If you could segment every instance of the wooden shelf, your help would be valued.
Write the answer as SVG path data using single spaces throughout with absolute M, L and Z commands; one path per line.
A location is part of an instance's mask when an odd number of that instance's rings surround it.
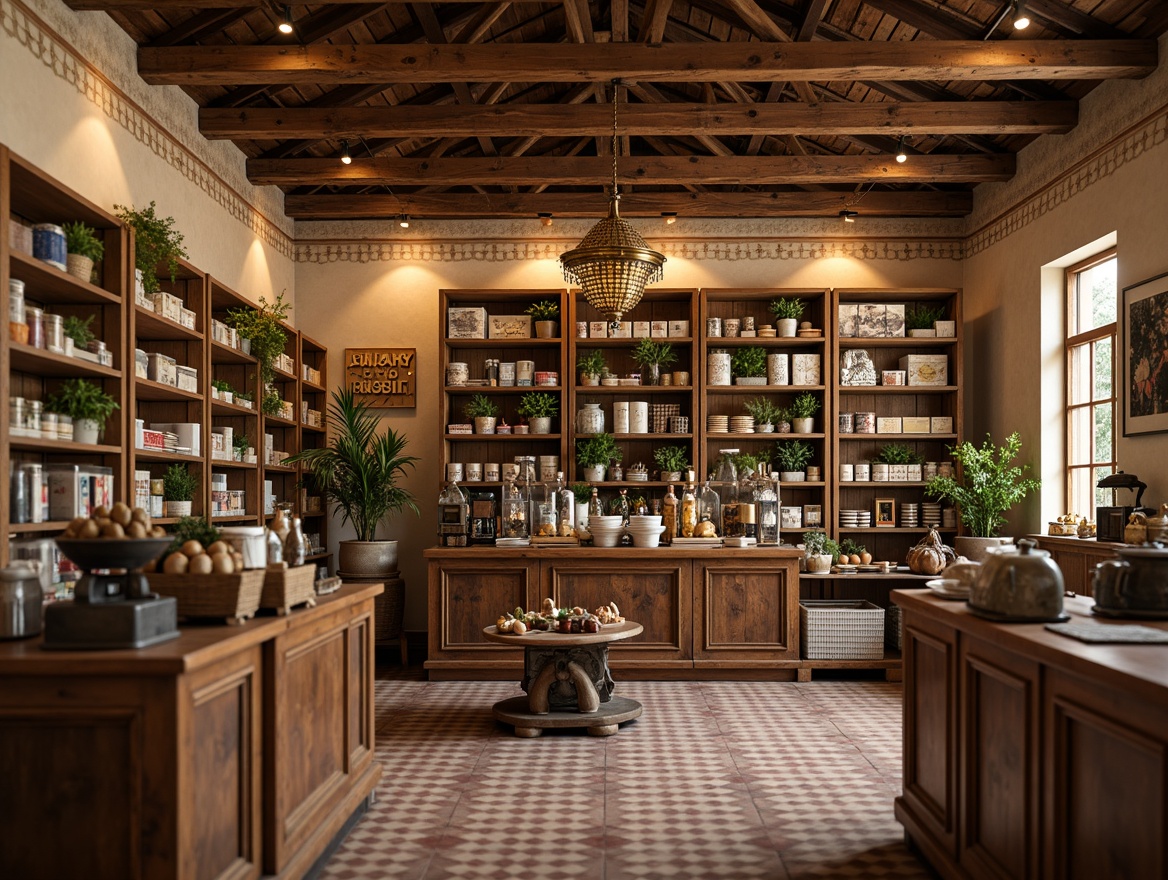
M 63 377 L 86 377 L 120 379 L 123 371 L 111 367 L 107 367 L 79 358 L 66 356 L 13 341 L 9 341 L 9 356 L 11 369 L 44 376 Z
M 323 427 L 308 424 L 302 422 L 300 425 L 302 431 L 304 431 L 316 434 L 323 434 L 327 433 L 327 429 Z
M 705 435 L 708 443 L 721 442 L 722 438 L 729 440 L 759 440 L 768 441 L 806 439 L 823 439 L 826 435 L 820 432 L 802 433 L 787 432 L 783 433 L 776 432 L 766 433 L 759 432 L 741 433 L 706 431 Z
M 456 386 L 444 386 L 444 392 L 453 395 L 465 395 L 484 394 L 490 396 L 524 394 L 536 391 L 542 391 L 550 393 L 561 393 L 564 389 L 563 385 L 549 386 L 480 386 L 458 385 Z
M 121 305 L 122 301 L 118 295 L 85 281 L 22 252 L 11 250 L 9 254 L 10 260 L 10 277 L 26 281 L 26 298 L 29 303 L 42 303 L 46 305 L 84 304 L 105 305 Z
M 257 360 L 254 356 L 213 339 L 210 342 L 211 364 L 240 364 L 253 365 L 257 364 Z
M 663 386 L 631 385 L 627 386 L 575 386 L 576 397 L 594 394 L 634 394 L 638 395 L 645 394 L 653 395 L 670 394 L 690 394 L 693 386 L 677 386 L 673 385 Z
M 213 469 L 221 467 L 248 470 L 258 468 L 258 463 L 245 463 L 232 460 L 210 458 L 209 463 Z
M 196 456 L 169 451 L 137 448 L 134 451 L 136 458 L 141 461 L 175 462 L 204 463 L 204 456 Z
M 813 337 L 706 337 L 705 344 L 707 349 L 756 347 L 773 348 L 805 348 L 809 346 L 822 345 L 826 342 L 823 334 Z
M 626 337 L 576 337 L 574 340 L 576 348 L 588 348 L 633 349 L 640 341 L 639 337 L 630 338 Z M 695 340 L 691 335 L 686 337 L 650 337 L 653 342 L 664 342 L 673 345 L 692 345 Z
M 257 522 L 259 518 L 258 514 L 252 513 L 247 513 L 243 514 L 214 515 L 206 517 L 211 524 L 212 523 L 247 522 Z
M 504 442 L 515 440 L 525 441 L 540 440 L 551 440 L 558 441 L 562 438 L 560 433 L 538 434 L 527 433 L 529 434 L 444 434 L 444 439 L 450 441 L 471 441 Z
M 8 532 L 16 534 L 23 534 L 45 532 L 62 532 L 69 526 L 69 521 L 47 521 L 39 523 L 10 523 L 7 528 Z
M 929 526 L 922 526 L 909 528 L 899 527 L 874 527 L 862 528 L 842 527 L 838 530 L 841 535 L 861 533 L 872 534 L 906 534 L 925 535 L 929 530 Z M 934 527 L 938 532 L 947 533 L 956 533 L 957 529 L 953 527 Z
M 256 408 L 252 408 L 244 407 L 234 403 L 227 403 L 219 399 L 210 399 L 210 406 L 212 415 L 254 417 L 258 417 L 259 413 Z
M 297 423 L 290 419 L 285 419 L 279 416 L 271 415 L 264 415 L 264 419 L 265 423 L 272 423 L 277 426 L 286 427 L 296 427 Z
M 838 435 L 839 442 L 844 442 L 882 440 L 890 440 L 943 441 L 956 439 L 958 435 L 954 433 L 928 433 L 893 434 L 887 433 L 844 433 Z
M 692 433 L 649 433 L 637 434 L 621 433 L 611 435 L 617 440 L 621 441 L 652 440 L 668 440 L 673 439 L 677 440 L 692 439 Z M 593 434 L 575 433 L 573 436 L 577 439 L 582 439 L 594 437 L 599 435 Z
M 23 437 L 10 437 L 9 447 L 15 450 L 35 451 L 53 454 L 60 454 L 69 453 L 91 455 L 119 455 L 123 452 L 120 446 L 105 444 L 85 444 L 72 441 L 50 440 L 41 438 Z
M 323 386 L 301 378 L 302 391 L 306 393 L 326 393 L 327 389 Z
M 202 401 L 204 395 L 179 389 L 177 387 L 145 379 L 136 378 L 133 383 L 132 396 L 136 399 L 142 401 Z
M 297 473 L 297 468 L 290 466 L 267 464 L 262 466 L 264 471 L 273 471 L 278 473 L 293 474 Z
M 862 348 L 866 347 L 885 348 L 942 347 L 955 345 L 958 340 L 954 337 L 838 337 L 838 344 L 839 348 Z
M 164 340 L 183 341 L 202 341 L 204 335 L 196 330 L 189 329 L 176 322 L 161 317 L 155 313 L 135 303 L 136 347 L 141 348 L 141 342 L 146 341 Z
M 504 349 L 559 348 L 563 341 L 560 337 L 548 339 L 531 337 L 519 339 L 470 339 L 444 338 L 443 343 L 447 346 L 454 349 L 485 349 L 497 348 Z
M 943 394 L 956 392 L 958 387 L 953 385 L 935 386 L 910 385 L 896 386 L 875 385 L 871 386 L 842 385 L 837 388 L 841 396 L 852 396 L 874 394 L 910 395 L 925 394 Z
M 827 387 L 823 385 L 736 385 L 707 385 L 703 388 L 706 394 L 739 394 L 744 395 L 786 393 L 800 393 L 806 391 L 824 391 Z

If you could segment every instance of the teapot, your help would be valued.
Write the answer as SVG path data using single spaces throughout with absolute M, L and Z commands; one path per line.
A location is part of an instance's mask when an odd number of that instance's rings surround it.
M 1168 549 L 1158 543 L 1140 546 L 1115 548 L 1120 559 L 1101 562 L 1096 567 L 1093 578 L 1094 612 L 1103 616 L 1153 618 L 1168 618 Z
M 1015 546 L 991 547 L 973 586 L 968 602 L 975 614 L 994 620 L 1009 622 L 1040 622 L 1065 620 L 1068 616 L 1063 612 L 1064 579 L 1058 566 L 1052 561 L 1048 552 L 1036 549 L 1038 543 L 1029 539 L 1020 539 Z
M 17 639 L 35 636 L 42 631 L 43 615 L 42 611 L 43 591 L 40 576 L 26 564 L 16 564 L 0 569 L 0 639 Z

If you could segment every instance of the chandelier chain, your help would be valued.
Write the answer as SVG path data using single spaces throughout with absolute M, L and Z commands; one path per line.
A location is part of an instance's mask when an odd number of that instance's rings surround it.
M 611 147 L 612 157 L 612 193 L 614 198 L 619 198 L 619 191 L 617 177 L 618 130 L 617 119 L 617 112 L 618 90 L 620 83 L 620 79 L 613 79 L 613 85 L 612 108 L 612 143 Z

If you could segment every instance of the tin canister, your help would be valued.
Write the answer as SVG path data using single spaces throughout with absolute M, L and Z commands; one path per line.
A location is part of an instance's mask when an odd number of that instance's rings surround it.
M 854 432 L 854 414 L 851 412 L 840 412 L 838 415 L 838 431 L 842 434 L 846 433 L 849 434 Z
M 59 225 L 47 223 L 33 225 L 33 254 L 35 258 L 48 263 L 64 271 L 67 269 L 67 254 L 66 239 L 64 229 Z
M 872 434 L 876 433 L 876 416 L 875 412 L 855 412 L 853 416 L 854 433 L 860 434 L 865 433 Z

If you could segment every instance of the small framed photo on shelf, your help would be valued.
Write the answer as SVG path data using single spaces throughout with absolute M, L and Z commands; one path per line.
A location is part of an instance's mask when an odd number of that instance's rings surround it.
M 803 505 L 803 526 L 809 528 L 822 526 L 822 506 L 818 504 Z
M 890 498 L 876 498 L 874 503 L 875 509 L 874 525 L 877 527 L 895 527 L 895 500 Z
M 782 529 L 798 529 L 803 528 L 802 517 L 802 508 L 793 506 L 783 506 L 780 511 L 780 525 Z

